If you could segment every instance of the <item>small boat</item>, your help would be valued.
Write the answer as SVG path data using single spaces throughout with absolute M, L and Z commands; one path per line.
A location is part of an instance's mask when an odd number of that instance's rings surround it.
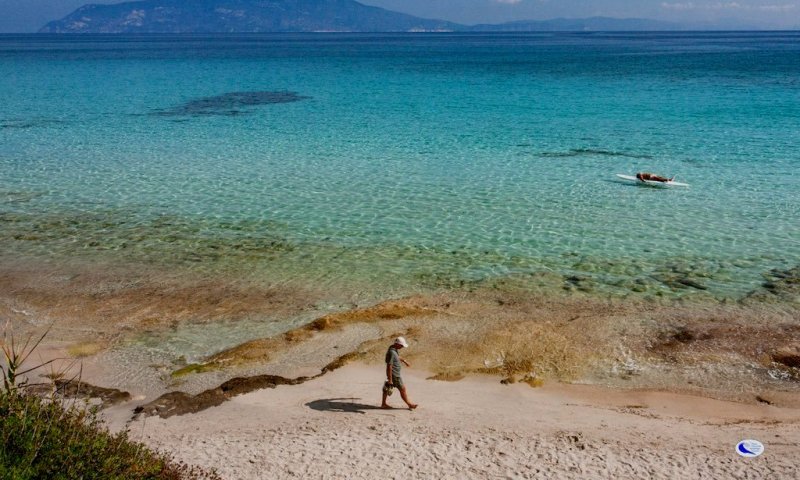
M 617 177 L 624 180 L 635 183 L 639 185 L 647 186 L 660 187 L 688 187 L 689 185 L 685 183 L 678 182 L 671 180 L 665 182 L 653 180 L 641 180 L 635 176 L 620 174 L 616 174 Z

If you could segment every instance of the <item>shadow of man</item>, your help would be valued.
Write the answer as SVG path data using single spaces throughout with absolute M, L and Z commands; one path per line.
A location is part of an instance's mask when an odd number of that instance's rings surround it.
M 309 402 L 305 404 L 309 408 L 320 411 L 326 411 L 350 413 L 356 413 L 365 414 L 367 410 L 379 410 L 380 408 L 376 406 L 353 402 L 358 398 L 334 398 L 332 399 L 321 399 Z

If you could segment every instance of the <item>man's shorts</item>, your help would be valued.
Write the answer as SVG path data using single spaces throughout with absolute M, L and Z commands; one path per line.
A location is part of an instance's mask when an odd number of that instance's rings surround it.
M 393 376 L 393 383 L 394 387 L 398 389 L 402 389 L 404 388 L 404 384 L 402 378 L 398 376 Z

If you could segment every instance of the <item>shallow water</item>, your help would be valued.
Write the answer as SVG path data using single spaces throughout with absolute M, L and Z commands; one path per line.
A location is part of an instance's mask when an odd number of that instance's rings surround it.
M 800 35 L 793 33 L 664 33 L 655 34 L 492 34 L 141 36 L 0 36 L 0 253 L 59 259 L 96 256 L 300 282 L 334 288 L 349 284 L 381 294 L 482 284 L 536 286 L 541 284 L 598 295 L 695 296 L 710 299 L 738 298 L 760 289 L 768 272 L 800 265 L 800 184 L 796 176 L 800 146 Z M 672 175 L 691 185 L 688 189 L 651 189 L 617 182 L 614 174 L 640 171 Z

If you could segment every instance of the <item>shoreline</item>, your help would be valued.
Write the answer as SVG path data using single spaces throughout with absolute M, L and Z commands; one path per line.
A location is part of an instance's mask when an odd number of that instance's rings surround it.
M 54 326 L 43 344 L 47 358 L 66 358 L 80 363 L 86 382 L 153 398 L 176 389 L 194 395 L 233 378 L 269 374 L 287 378 L 312 377 L 337 359 L 381 362 L 385 340 L 401 334 L 412 339 L 411 358 L 442 378 L 487 372 L 512 382 L 526 380 L 592 383 L 626 389 L 637 388 L 677 391 L 747 402 L 771 392 L 800 393 L 800 355 L 798 307 L 791 303 L 718 304 L 673 302 L 661 304 L 638 299 L 605 299 L 576 294 L 489 288 L 432 292 L 380 299 L 372 295 L 327 292 L 297 285 L 260 285 L 223 277 L 200 277 L 149 267 L 129 268 L 111 265 L 106 269 L 41 265 L 37 268 L 2 269 L 0 311 L 19 338 Z

